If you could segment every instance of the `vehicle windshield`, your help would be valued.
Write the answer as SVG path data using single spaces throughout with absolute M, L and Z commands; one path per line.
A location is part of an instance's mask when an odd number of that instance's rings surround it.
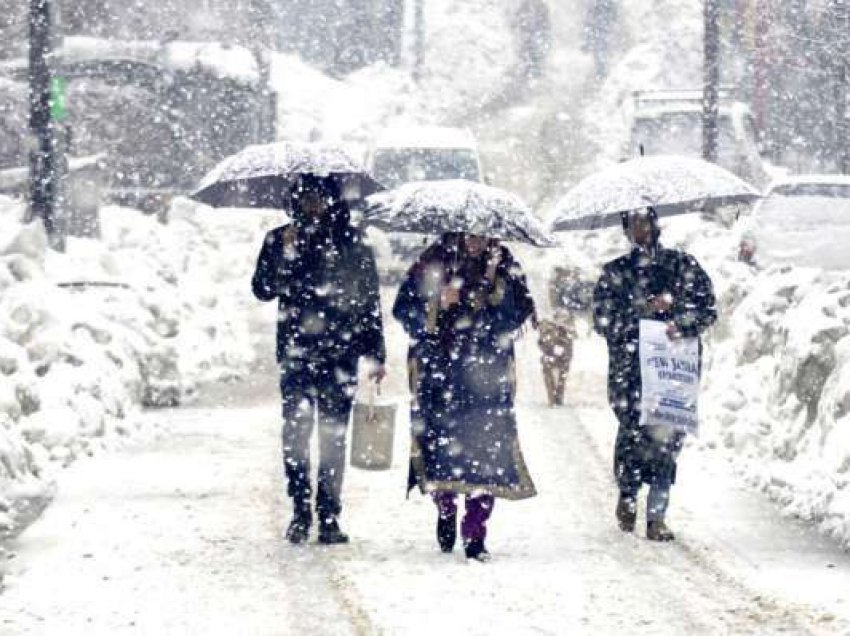
M 645 155 L 667 154 L 677 154 L 691 156 L 700 156 L 702 152 L 702 113 L 695 112 L 670 112 L 635 119 L 632 131 L 632 148 L 639 148 L 642 144 Z M 730 117 L 722 115 L 718 118 L 719 136 L 719 152 L 721 156 L 734 156 L 734 131 Z
M 403 149 L 384 149 L 376 151 L 373 166 L 373 175 L 380 183 L 389 188 L 393 188 L 405 183 L 426 180 L 457 179 L 480 180 L 479 170 L 474 152 L 467 149 L 438 149 L 407 148 Z
M 791 184 L 779 186 L 773 189 L 769 198 L 773 198 L 775 194 L 778 198 L 789 197 L 798 197 L 802 196 L 811 197 L 840 198 L 845 198 L 850 199 L 850 184 L 812 183 L 801 183 L 799 184 Z

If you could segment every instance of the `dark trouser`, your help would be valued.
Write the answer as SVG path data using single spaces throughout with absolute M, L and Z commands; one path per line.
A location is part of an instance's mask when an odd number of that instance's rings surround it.
M 469 496 L 465 495 L 465 513 L 461 525 L 461 535 L 465 542 L 474 539 L 484 540 L 486 536 L 486 523 L 492 513 L 495 499 L 492 495 Z M 438 491 L 431 494 L 438 509 L 439 515 L 444 518 L 457 514 L 456 493 L 449 491 Z
M 341 493 L 345 464 L 346 436 L 356 378 L 356 361 L 324 362 L 289 360 L 282 365 L 281 384 L 283 426 L 282 439 L 284 468 L 288 481 L 288 493 L 296 510 L 309 511 L 312 490 L 310 480 L 310 440 L 316 419 L 318 423 L 319 460 L 316 501 L 316 508 L 321 520 L 334 517 L 341 513 Z
M 638 427 L 639 413 L 629 414 L 619 414 L 620 424 L 615 444 L 614 461 L 614 469 L 621 496 L 626 499 L 635 500 L 642 485 L 647 483 L 650 487 L 647 503 L 647 521 L 663 520 L 669 503 L 670 489 L 675 480 L 677 467 L 676 461 L 683 445 L 685 433 L 661 427 Z

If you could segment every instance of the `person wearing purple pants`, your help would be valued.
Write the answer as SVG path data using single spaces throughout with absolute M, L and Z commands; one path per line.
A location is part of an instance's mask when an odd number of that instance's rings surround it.
M 465 495 L 465 514 L 461 522 L 461 534 L 465 545 L 480 543 L 483 551 L 479 559 L 486 560 L 489 553 L 483 547 L 487 532 L 486 523 L 492 512 L 495 501 L 493 495 L 484 494 L 475 496 Z M 444 552 L 450 552 L 449 546 L 453 547 L 456 540 L 457 498 L 456 493 L 449 491 L 438 491 L 431 494 L 438 510 L 438 540 Z
M 514 335 L 535 310 L 524 278 L 509 250 L 492 240 L 469 234 L 451 234 L 428 248 L 411 268 L 399 291 L 392 313 L 411 338 L 408 360 L 412 400 L 411 458 L 408 487 L 418 486 L 423 494 L 430 494 L 438 509 L 437 540 L 443 552 L 452 552 L 457 538 L 457 495 L 464 495 L 466 510 L 460 527 L 467 558 L 484 561 L 490 557 L 485 545 L 486 523 L 493 511 L 495 498 L 522 499 L 536 494 L 520 449 L 514 407 Z

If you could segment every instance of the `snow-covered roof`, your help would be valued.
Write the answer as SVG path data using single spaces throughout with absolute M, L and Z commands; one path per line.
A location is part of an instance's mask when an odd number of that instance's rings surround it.
M 384 129 L 375 137 L 374 148 L 468 148 L 473 149 L 477 146 L 474 136 L 470 130 L 465 128 L 434 126 L 413 126 L 409 127 L 396 127 Z
M 779 179 L 771 183 L 768 189 L 768 194 L 781 187 L 812 184 L 813 185 L 850 185 L 850 175 L 838 174 L 805 174 L 801 175 L 793 175 Z
M 659 100 L 658 102 L 642 103 L 635 111 L 635 118 L 657 117 L 657 116 L 670 113 L 703 113 L 703 106 L 700 102 L 690 101 L 671 101 Z M 748 106 L 741 102 L 733 102 L 731 103 L 721 103 L 719 107 L 720 114 L 725 115 L 746 114 L 751 112 Z
M 132 62 L 160 67 L 173 72 L 201 68 L 219 77 L 253 85 L 260 81 L 259 65 L 255 55 L 246 47 L 215 42 L 179 41 L 162 42 L 151 40 L 114 40 L 99 38 L 74 36 L 64 38 L 62 47 L 55 54 L 68 65 L 90 62 Z M 26 69 L 27 60 L 15 60 L 3 66 L 13 73 L 20 68 Z

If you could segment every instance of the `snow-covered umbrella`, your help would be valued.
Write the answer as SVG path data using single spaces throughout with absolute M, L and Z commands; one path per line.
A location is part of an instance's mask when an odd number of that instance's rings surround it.
M 248 146 L 241 151 L 224 159 L 203 178 L 198 188 L 190 197 L 213 207 L 254 207 L 288 209 L 290 200 L 288 193 L 300 175 L 309 175 L 335 178 L 345 199 L 356 200 L 382 190 L 382 186 L 370 176 L 363 166 L 346 152 L 341 146 L 322 143 L 277 142 L 270 144 Z
M 671 155 L 662 155 L 636 158 L 610 167 L 583 179 L 557 202 L 550 224 L 551 231 L 586 230 L 620 225 L 620 213 L 653 206 L 661 217 L 699 211 L 707 206 L 719 206 L 751 202 L 760 196 L 757 190 L 730 172 L 717 165 L 695 158 Z
M 517 196 L 505 190 L 466 180 L 423 181 L 405 184 L 394 190 L 373 195 L 368 198 L 363 223 L 389 231 L 434 234 L 457 232 L 468 233 L 506 241 L 522 242 L 541 247 L 550 247 L 558 244 L 533 214 L 530 208 Z

